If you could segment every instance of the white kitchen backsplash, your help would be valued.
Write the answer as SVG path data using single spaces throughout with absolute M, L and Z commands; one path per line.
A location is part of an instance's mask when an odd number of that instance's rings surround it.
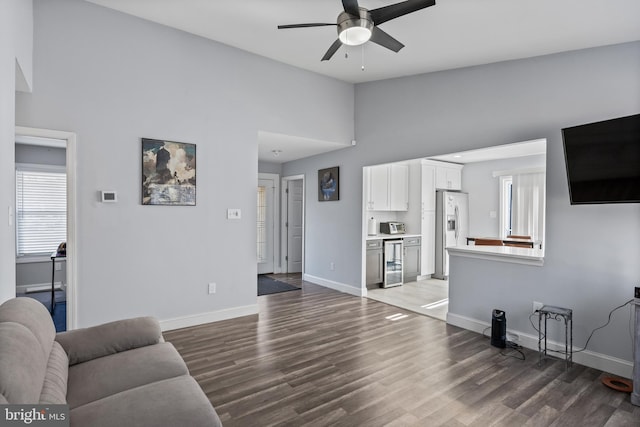
M 377 230 L 379 233 L 379 226 L 380 222 L 399 221 L 403 222 L 400 216 L 400 212 L 390 211 L 368 211 L 367 222 L 372 216 L 377 222 Z

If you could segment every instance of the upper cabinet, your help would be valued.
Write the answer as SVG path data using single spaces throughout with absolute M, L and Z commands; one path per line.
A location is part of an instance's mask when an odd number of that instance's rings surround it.
M 391 164 L 387 165 L 380 165 L 367 168 L 367 192 L 366 190 L 367 199 L 366 204 L 367 210 L 376 211 L 407 211 L 409 204 L 409 169 L 407 165 L 403 164 Z
M 463 165 L 460 165 L 451 163 L 447 163 L 442 165 L 443 166 L 438 165 L 435 172 L 436 176 L 435 184 L 437 189 L 457 190 L 461 190 L 462 186 L 462 171 Z
M 390 210 L 389 187 L 389 166 L 385 165 L 368 168 L 368 178 L 367 201 L 366 205 L 368 210 Z
M 435 184 L 436 167 L 423 161 L 421 165 L 421 173 L 420 177 L 421 181 L 421 193 L 420 195 L 422 203 L 422 212 L 429 211 L 435 211 L 436 205 L 436 182 Z

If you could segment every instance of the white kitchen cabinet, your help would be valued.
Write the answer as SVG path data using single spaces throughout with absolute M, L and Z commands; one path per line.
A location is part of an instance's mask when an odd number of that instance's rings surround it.
M 367 205 L 367 210 L 389 210 L 390 205 L 389 194 L 389 169 L 387 165 L 380 166 L 375 166 L 368 168 L 368 177 L 369 179 L 367 195 L 368 196 Z
M 421 230 L 422 234 L 421 249 L 421 275 L 431 275 L 435 273 L 435 240 L 436 216 L 435 211 L 424 211 L 422 215 L 422 225 Z
M 436 167 L 428 164 L 422 163 L 421 166 L 421 191 L 422 211 L 435 211 L 436 199 L 435 195 L 436 189 L 435 179 Z
M 452 164 L 448 164 L 436 167 L 436 189 L 461 190 L 462 186 L 462 171 L 463 165 Z
M 407 211 L 409 203 L 408 197 L 409 183 L 408 165 L 402 164 L 391 164 L 369 167 L 366 178 L 368 178 L 367 189 L 367 199 L 366 204 L 367 210 L 374 211 Z
M 409 169 L 407 164 L 392 164 L 389 171 L 390 179 L 389 183 L 390 203 L 390 210 L 395 211 L 407 211 L 409 206 Z

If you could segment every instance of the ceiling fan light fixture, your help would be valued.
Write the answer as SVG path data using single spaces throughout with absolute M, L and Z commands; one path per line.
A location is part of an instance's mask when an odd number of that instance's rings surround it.
M 360 16 L 356 17 L 345 12 L 341 13 L 338 18 L 338 37 L 341 43 L 346 45 L 353 46 L 362 45 L 371 39 L 374 24 L 369 13 L 366 9 L 360 8 Z
M 371 37 L 372 33 L 370 29 L 365 27 L 358 26 L 356 27 L 351 27 L 344 30 L 339 34 L 339 38 L 342 43 L 351 46 L 357 46 L 366 43 Z

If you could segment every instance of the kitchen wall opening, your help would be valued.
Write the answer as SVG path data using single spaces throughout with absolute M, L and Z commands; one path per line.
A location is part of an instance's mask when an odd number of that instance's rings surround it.
M 544 251 L 545 213 L 546 139 L 541 139 L 468 151 L 363 167 L 363 273 L 362 294 L 369 298 L 446 321 L 448 309 L 449 283 L 448 247 L 461 246 L 484 252 L 517 251 L 525 256 L 542 256 Z M 489 242 L 494 246 L 483 246 Z

